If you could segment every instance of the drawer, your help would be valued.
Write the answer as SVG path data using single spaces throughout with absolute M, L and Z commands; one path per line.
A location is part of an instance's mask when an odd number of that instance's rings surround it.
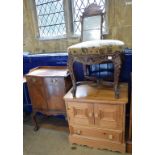
M 68 127 L 70 128 L 70 134 L 72 135 L 76 135 L 83 136 L 89 138 L 95 138 L 104 140 L 103 139 L 110 141 L 117 142 L 121 143 L 123 141 L 122 136 L 122 134 L 123 136 L 122 131 L 106 130 L 101 129 L 99 128 L 95 128 L 91 127 L 91 128 L 79 126 L 72 126 Z

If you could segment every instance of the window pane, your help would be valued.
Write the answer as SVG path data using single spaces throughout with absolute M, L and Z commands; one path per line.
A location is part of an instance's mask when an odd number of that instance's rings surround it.
M 63 1 L 64 0 L 35 0 L 36 4 L 37 15 L 38 19 L 38 24 L 39 28 L 40 38 L 50 38 L 65 35 L 66 33 L 66 29 L 64 16 Z

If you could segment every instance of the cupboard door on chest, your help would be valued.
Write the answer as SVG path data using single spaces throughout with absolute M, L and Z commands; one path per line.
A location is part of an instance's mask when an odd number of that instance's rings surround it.
M 40 77 L 26 77 L 28 86 L 29 93 L 33 108 L 36 109 L 46 110 L 47 108 L 47 103 L 45 99 L 44 89 L 43 84 L 43 79 Z
M 48 108 L 54 110 L 61 110 L 65 111 L 66 110 L 65 105 L 63 98 L 64 94 L 64 86 L 65 88 L 64 80 L 63 78 L 49 77 L 50 78 L 46 77 L 44 80 L 45 87 L 46 97 L 48 104 Z
M 100 127 L 107 129 L 116 129 L 121 130 L 123 128 L 123 124 L 122 120 L 123 116 L 123 105 L 114 105 L 110 104 L 112 105 L 106 104 L 95 104 L 94 109 L 95 124 L 99 126 Z
M 87 125 L 85 126 L 93 125 L 94 123 L 93 107 L 93 104 L 83 103 L 71 103 L 70 101 L 67 105 L 67 112 L 69 119 L 69 123 L 72 124 Z

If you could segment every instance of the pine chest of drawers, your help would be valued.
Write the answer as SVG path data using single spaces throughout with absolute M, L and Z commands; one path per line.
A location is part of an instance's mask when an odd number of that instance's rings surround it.
M 70 132 L 69 139 L 70 142 L 82 145 L 86 145 L 92 147 L 104 149 L 108 149 L 113 151 L 126 152 L 125 135 L 125 108 L 128 101 L 128 89 L 127 84 L 120 84 L 120 98 L 115 100 L 113 88 L 108 87 L 98 86 L 95 84 L 91 85 L 81 85 L 77 87 L 76 98 L 72 96 L 71 90 L 64 96 L 66 106 Z
M 70 77 L 67 69 L 65 68 L 67 67 L 55 66 L 41 66 L 43 67 L 38 67 L 31 70 L 30 71 L 27 75 L 26 73 L 26 79 L 33 110 L 33 118 L 35 125 L 35 130 L 38 130 L 39 127 L 36 120 L 36 113 L 39 112 L 40 112 L 47 115 L 54 115 L 61 114 L 66 115 L 66 111 L 65 104 L 63 97 L 66 93 L 71 87 L 72 86 Z

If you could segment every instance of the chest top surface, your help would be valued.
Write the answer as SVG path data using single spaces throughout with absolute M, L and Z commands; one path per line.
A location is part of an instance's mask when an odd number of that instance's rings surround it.
M 67 77 L 69 74 L 67 67 L 59 66 L 40 66 L 42 67 L 38 67 L 31 70 L 30 71 L 27 75 L 26 73 L 26 76 L 31 76 L 46 77 Z
M 76 92 L 76 97 L 73 97 L 72 92 L 71 94 L 72 88 L 64 97 L 65 101 L 76 102 L 81 102 L 98 103 L 102 103 L 117 104 L 115 103 L 122 104 L 126 104 L 128 101 L 128 85 L 123 83 L 124 84 L 120 84 L 120 96 L 117 100 L 115 97 L 114 91 L 112 86 L 103 86 L 95 84 L 83 85 L 78 86 Z

